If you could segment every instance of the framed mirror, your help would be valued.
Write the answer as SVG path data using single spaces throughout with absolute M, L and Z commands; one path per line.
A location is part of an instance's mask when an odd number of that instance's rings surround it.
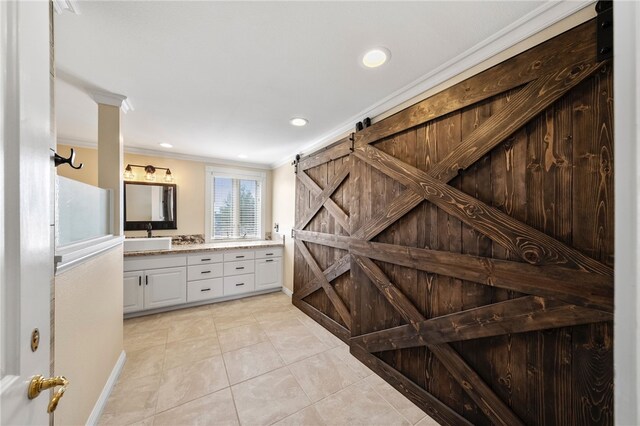
M 176 184 L 170 184 L 150 182 L 124 182 L 124 230 L 146 230 L 147 225 L 150 223 L 153 230 L 160 229 L 177 229 L 177 201 Z

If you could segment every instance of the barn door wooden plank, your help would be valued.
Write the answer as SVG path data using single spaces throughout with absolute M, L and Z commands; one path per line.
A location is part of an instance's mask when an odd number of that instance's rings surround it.
M 347 232 L 350 232 L 349 219 L 345 212 L 332 200 L 329 198 L 324 205 L 324 206 L 329 212 Z M 316 196 L 322 192 L 322 189 L 310 178 L 306 172 L 300 170 L 296 175 L 297 179 L 308 189 L 313 196 Z M 304 214 L 302 211 L 300 214 Z
M 421 346 L 424 341 L 433 344 L 468 340 L 502 335 L 512 333 L 519 333 L 607 321 L 612 319 L 611 313 L 569 305 L 559 301 L 532 296 L 525 296 L 520 298 L 492 304 L 442 316 L 424 321 L 419 326 L 419 331 L 413 325 L 404 325 L 355 337 L 353 341 L 371 352 L 376 352 Z
M 334 175 L 326 187 L 318 194 L 316 196 L 311 208 L 307 212 L 305 216 L 300 220 L 296 226 L 296 228 L 301 230 L 311 221 L 318 211 L 328 201 L 330 197 L 342 183 L 348 175 L 350 171 L 349 164 L 344 164 L 339 172 Z M 342 211 L 342 215 L 346 215 Z
M 382 232 L 401 217 L 405 215 L 423 201 L 423 197 L 410 190 L 405 190 L 383 209 L 377 213 L 359 229 L 352 236 L 357 239 L 370 240 Z
M 326 278 L 323 272 L 307 248 L 302 241 L 295 240 L 295 244 L 298 248 L 310 267 L 317 280 L 319 280 L 322 287 L 336 310 L 348 328 L 350 328 L 351 318 L 349 310 L 342 299 L 338 296 L 333 287 Z
M 350 267 L 350 255 L 348 253 L 325 270 L 323 271 L 326 281 L 331 282 L 339 276 L 349 271 Z M 294 293 L 295 298 L 303 299 L 310 294 L 316 291 L 322 287 L 320 279 L 314 278 L 303 287 Z
M 350 237 L 334 234 L 324 233 L 302 230 L 297 230 L 295 233 L 295 238 L 300 240 L 344 250 L 348 250 L 349 242 L 353 239 Z
M 559 264 L 612 277 L 611 268 L 561 243 L 545 234 L 530 227 L 460 191 L 436 180 L 426 173 L 406 164 L 383 152 L 370 146 L 356 148 L 355 155 L 382 172 L 402 183 L 449 214 L 454 216 L 511 250 L 527 262 L 540 265 L 547 264 Z
M 499 111 L 488 119 L 467 137 L 442 160 L 429 171 L 430 175 L 443 182 L 447 182 L 457 176 L 460 170 L 464 170 L 476 162 L 509 136 L 531 120 L 574 87 L 599 69 L 602 63 L 580 63 L 572 67 L 563 69 L 558 72 L 546 75 L 530 83 L 519 92 Z
M 474 370 L 470 368 L 460 356 L 451 347 L 446 344 L 433 345 L 425 342 L 426 346 L 438 359 L 486 415 L 495 423 L 506 426 L 524 425 L 517 416 L 491 389 Z M 373 261 L 364 257 L 353 255 L 354 260 L 381 292 L 398 313 L 418 331 L 425 320 L 424 316 L 417 310 L 405 295 L 400 292 Z
M 536 266 L 525 263 L 462 254 L 450 252 L 363 241 L 352 238 L 349 244 L 350 253 L 386 262 L 470 281 L 486 285 L 499 287 L 533 295 L 552 297 L 570 304 L 613 312 L 613 281 L 611 277 L 578 270 L 549 265 Z
M 298 164 L 298 170 L 306 170 L 339 158 L 347 156 L 351 153 L 351 141 L 350 136 L 342 139 L 332 144 L 331 145 L 309 155 L 301 158 Z

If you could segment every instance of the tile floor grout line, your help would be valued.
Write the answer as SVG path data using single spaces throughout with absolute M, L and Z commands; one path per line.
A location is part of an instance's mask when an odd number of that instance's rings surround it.
M 232 404 L 233 402 L 234 409 L 239 426 L 241 424 L 240 419 L 239 413 L 237 407 L 235 399 L 235 396 L 233 392 L 232 386 L 229 375 L 225 360 L 223 355 L 221 353 L 220 357 L 221 356 L 223 364 L 227 378 L 227 381 L 229 385 L 228 387 L 231 394 Z
M 367 383 L 372 390 L 391 406 L 394 411 L 401 417 L 407 421 L 412 425 L 414 425 L 423 419 L 425 417 L 424 416 L 418 420 L 418 422 L 413 422 L 404 415 L 396 408 L 394 404 L 381 393 L 376 390 L 375 387 Z M 367 380 L 372 375 L 368 376 L 363 380 Z M 386 385 L 388 383 L 378 376 L 379 378 L 383 380 Z M 392 387 L 393 391 L 394 390 L 396 389 Z M 426 412 L 425 415 L 426 417 Z

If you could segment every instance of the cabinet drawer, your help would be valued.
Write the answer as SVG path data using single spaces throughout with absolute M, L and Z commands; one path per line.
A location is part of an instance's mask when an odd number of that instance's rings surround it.
M 186 256 L 182 255 L 151 255 L 153 256 L 148 256 L 126 257 L 123 263 L 124 271 L 134 271 L 151 269 L 166 268 L 184 266 L 186 265 Z
M 247 260 L 254 259 L 254 251 L 236 251 L 232 252 L 224 253 L 224 260 L 225 262 L 242 260 Z
M 200 254 L 188 255 L 188 265 L 198 265 L 214 263 L 218 263 L 223 261 L 223 253 L 202 253 Z
M 223 278 L 215 278 L 213 279 L 208 279 L 190 282 L 187 285 L 187 302 L 191 302 L 221 297 L 223 294 Z
M 282 257 L 282 248 L 280 247 L 270 247 L 272 248 L 268 248 L 255 250 L 255 257 L 256 259 L 260 259 L 274 257 Z
M 255 287 L 254 274 L 246 274 L 244 275 L 238 275 L 224 278 L 224 295 L 226 296 L 248 292 L 253 291 Z
M 223 263 L 218 263 L 216 264 L 211 264 L 188 266 L 188 270 L 187 277 L 188 281 L 199 280 L 213 278 L 218 277 L 222 277 L 223 273 Z
M 246 261 L 226 262 L 224 264 L 224 275 L 227 276 L 252 273 L 254 272 L 254 260 L 244 260 Z

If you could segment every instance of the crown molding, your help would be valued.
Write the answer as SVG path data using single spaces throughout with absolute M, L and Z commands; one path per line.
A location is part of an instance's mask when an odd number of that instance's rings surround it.
M 80 14 L 76 1 L 72 0 L 52 0 L 52 4 L 54 9 L 57 14 L 61 14 L 65 11 L 69 11 L 71 13 L 78 15 Z
M 91 97 L 96 103 L 118 107 L 126 114 L 134 109 L 127 97 L 123 95 L 107 92 L 102 92 L 94 91 L 89 93 Z
M 196 162 L 213 165 L 228 165 L 263 170 L 271 170 L 270 165 L 252 163 L 212 157 L 162 151 L 126 146 L 122 147 L 125 153 L 149 156 L 151 157 L 166 158 Z M 97 142 L 69 138 L 57 137 L 57 143 L 60 144 L 91 149 L 97 149 Z
M 584 0 L 578 1 L 563 0 L 547 2 L 481 42 L 414 81 L 353 116 L 331 131 L 312 141 L 303 145 L 294 153 L 277 162 L 269 165 L 273 169 L 292 162 L 298 153 L 309 154 L 349 134 L 353 131 L 355 123 L 366 117 L 374 118 L 406 102 L 480 64 L 566 18 L 593 4 L 596 0 Z M 487 63 L 483 70 L 495 65 Z

